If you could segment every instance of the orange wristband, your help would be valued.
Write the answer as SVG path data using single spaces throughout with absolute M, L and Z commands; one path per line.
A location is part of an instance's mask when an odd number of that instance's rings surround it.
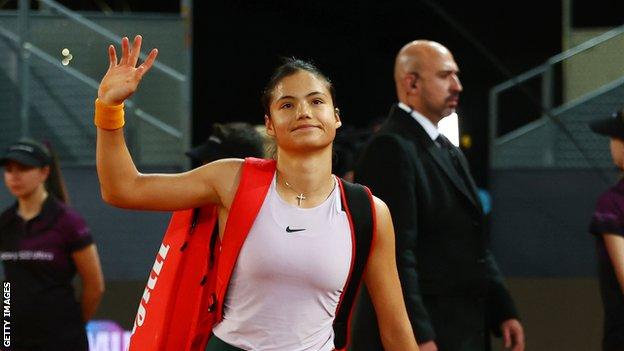
M 103 103 L 98 99 L 96 99 L 95 104 L 95 111 L 94 122 L 97 127 L 106 130 L 114 130 L 119 129 L 123 127 L 125 123 L 124 116 L 124 104 L 114 105 L 107 105 Z

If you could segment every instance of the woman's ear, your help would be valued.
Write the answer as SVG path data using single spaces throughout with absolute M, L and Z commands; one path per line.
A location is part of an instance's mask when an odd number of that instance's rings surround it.
M 41 168 L 41 171 L 44 181 L 46 181 L 50 175 L 50 170 L 51 170 L 49 165 L 48 165 Z
M 334 111 L 335 109 L 336 126 L 338 128 L 342 125 L 340 117 L 340 112 L 339 108 L 335 108 Z
M 274 137 L 275 136 L 275 132 L 273 126 L 270 116 L 269 116 L 265 114 L 264 118 L 265 128 L 267 135 Z

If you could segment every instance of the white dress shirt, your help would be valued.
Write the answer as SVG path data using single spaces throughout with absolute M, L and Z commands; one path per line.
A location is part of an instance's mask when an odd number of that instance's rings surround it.
M 437 144 L 436 140 L 440 134 L 440 133 L 436 125 L 433 124 L 430 120 L 420 113 L 412 109 L 404 103 L 400 102 L 398 104 L 399 108 L 400 108 L 412 116 L 424 129 L 433 141 Z

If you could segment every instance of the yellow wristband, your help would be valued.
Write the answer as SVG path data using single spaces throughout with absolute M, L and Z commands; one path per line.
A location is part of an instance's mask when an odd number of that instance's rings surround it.
M 125 123 L 124 116 L 124 104 L 114 105 L 107 105 L 102 102 L 98 99 L 96 99 L 95 104 L 95 111 L 94 122 L 96 126 L 102 129 L 107 130 L 114 130 L 119 129 L 123 127 Z

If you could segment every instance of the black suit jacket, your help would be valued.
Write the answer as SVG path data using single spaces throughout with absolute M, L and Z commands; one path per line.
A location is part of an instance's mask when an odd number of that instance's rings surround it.
M 459 149 L 454 149 L 459 155 L 463 176 L 454 166 L 446 150 L 437 146 L 417 121 L 409 114 L 396 105 L 391 110 L 387 121 L 364 149 L 355 171 L 356 181 L 369 186 L 375 195 L 385 201 L 391 210 L 396 238 L 396 260 L 407 311 L 418 342 L 435 340 L 441 350 L 483 350 L 488 348 L 488 328 L 498 336 L 500 323 L 509 318 L 517 318 L 516 310 L 487 244 L 486 221 L 467 162 Z M 381 350 L 374 315 L 367 292 L 363 291 L 354 323 L 354 350 Z

